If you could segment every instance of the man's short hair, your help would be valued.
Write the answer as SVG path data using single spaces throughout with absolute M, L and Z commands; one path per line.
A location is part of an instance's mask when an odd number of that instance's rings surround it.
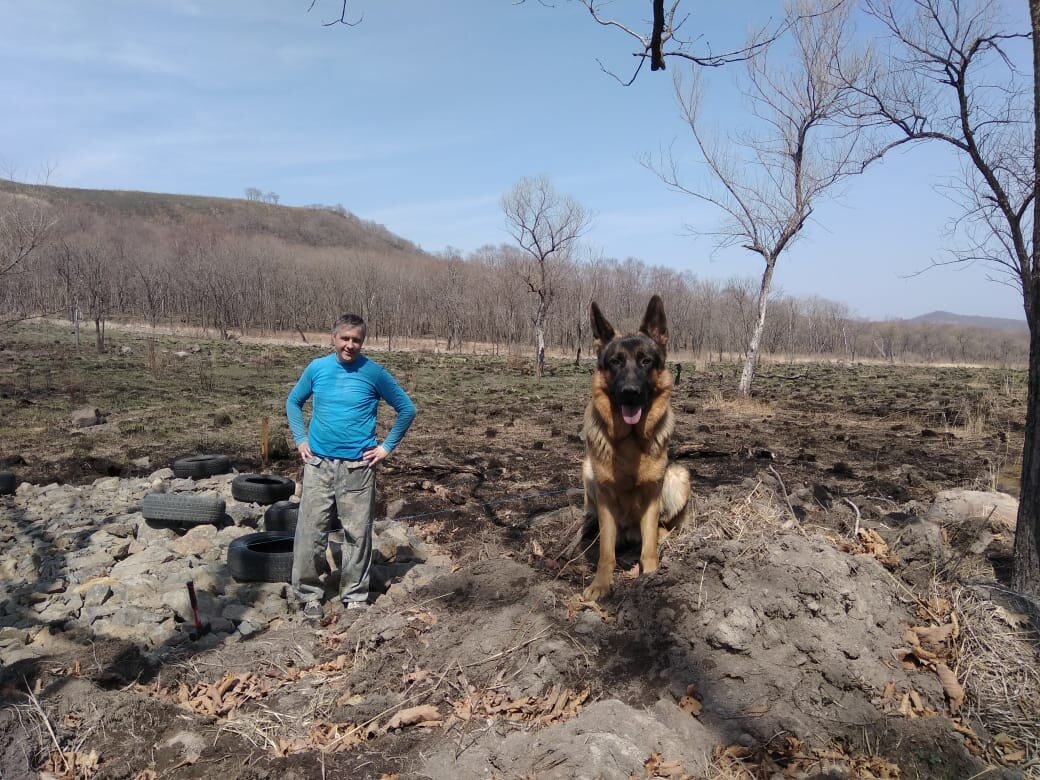
M 334 323 L 330 332 L 334 335 L 340 329 L 344 327 L 354 328 L 361 327 L 363 334 L 367 334 L 367 326 L 364 319 L 361 316 L 351 313 L 341 315 Z

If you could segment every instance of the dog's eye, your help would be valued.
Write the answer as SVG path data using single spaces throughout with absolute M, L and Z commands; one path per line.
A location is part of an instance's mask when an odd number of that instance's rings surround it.
M 649 356 L 644 355 L 640 359 L 640 365 L 645 368 L 649 368 L 654 363 L 653 359 Z
M 609 364 L 614 367 L 619 367 L 623 366 L 625 361 L 623 356 L 619 355 L 616 355 L 609 359 Z

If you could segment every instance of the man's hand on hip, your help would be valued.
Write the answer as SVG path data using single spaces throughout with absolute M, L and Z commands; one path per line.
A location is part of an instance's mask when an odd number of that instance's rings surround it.
M 370 468 L 376 465 L 386 458 L 389 454 L 382 445 L 379 445 L 374 448 L 364 452 L 362 458 Z

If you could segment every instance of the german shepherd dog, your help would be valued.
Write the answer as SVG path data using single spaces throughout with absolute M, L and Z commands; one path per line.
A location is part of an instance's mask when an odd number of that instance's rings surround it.
M 668 462 L 668 444 L 675 424 L 670 404 L 673 381 L 665 361 L 668 336 L 664 308 L 660 296 L 652 296 L 637 334 L 618 334 L 593 301 L 591 305 L 591 324 L 597 355 L 591 398 L 584 416 L 585 457 L 582 471 L 587 519 L 598 518 L 599 550 L 597 569 L 592 583 L 583 591 L 586 599 L 597 600 L 611 592 L 618 536 L 641 540 L 640 567 L 643 574 L 657 570 L 659 563 L 659 541 L 682 524 L 690 502 L 690 480 L 687 468 Z

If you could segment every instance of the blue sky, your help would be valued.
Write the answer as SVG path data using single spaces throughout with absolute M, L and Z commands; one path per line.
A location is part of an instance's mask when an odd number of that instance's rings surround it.
M 758 277 L 762 262 L 742 249 L 715 252 L 710 238 L 688 235 L 687 224 L 710 228 L 719 221 L 708 206 L 667 189 L 638 159 L 674 142 L 677 150 L 690 150 L 690 138 L 679 119 L 669 75 L 645 73 L 627 89 L 602 72 L 596 58 L 626 74 L 632 63 L 628 39 L 594 24 L 579 4 L 560 0 L 552 8 L 533 0 L 457 0 L 448 4 L 414 0 L 369 0 L 349 4 L 363 18 L 359 27 L 321 26 L 340 11 L 337 0 L 286 0 L 93 0 L 0 0 L 6 42 L 0 50 L 0 161 L 24 180 L 37 181 L 44 166 L 54 167 L 49 182 L 61 186 L 242 197 L 247 186 L 278 193 L 283 205 L 340 204 L 362 218 L 373 220 L 430 251 L 509 242 L 499 200 L 520 177 L 544 175 L 595 214 L 587 241 L 601 255 L 694 271 L 700 278 Z M 910 317 L 938 309 L 976 315 L 1022 318 L 1021 295 L 984 266 L 946 267 L 909 277 L 942 254 L 953 207 L 934 187 L 957 172 L 953 157 L 923 148 L 893 156 L 848 185 L 843 199 L 821 205 L 807 233 L 778 264 L 774 283 L 785 293 L 843 301 L 858 315 L 875 319 Z M 750 23 L 764 23 L 782 7 L 772 0 L 733 0 L 723 3 L 689 3 L 698 29 L 716 51 L 742 44 Z M 721 127 L 741 109 L 733 102 L 712 121 Z M 724 86 L 733 78 L 723 70 L 708 75 Z

